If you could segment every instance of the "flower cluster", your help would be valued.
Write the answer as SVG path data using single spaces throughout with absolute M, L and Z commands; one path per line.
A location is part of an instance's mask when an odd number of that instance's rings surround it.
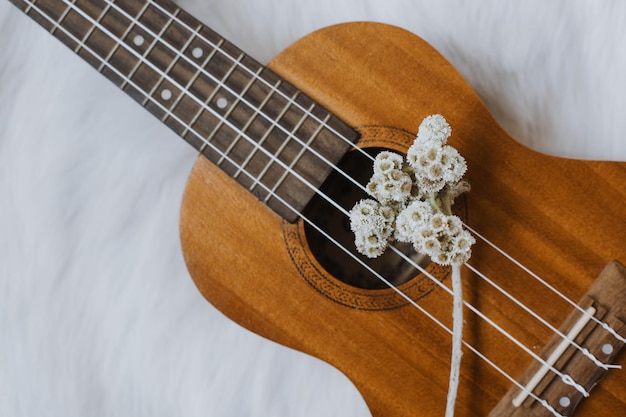
M 401 155 L 391 152 L 385 151 L 378 154 L 374 162 L 374 173 L 367 185 L 367 192 L 383 204 L 392 204 L 395 202 L 405 201 L 410 195 L 413 183 L 411 177 L 406 173 L 402 171 L 403 159 Z
M 467 167 L 464 158 L 452 147 L 445 144 L 451 133 L 451 128 L 442 115 L 431 115 L 424 119 L 419 128 L 417 137 L 407 154 L 407 161 L 415 171 L 415 175 L 418 186 L 425 191 L 438 192 L 447 184 L 454 184 L 460 181 L 466 171 Z
M 393 232 L 393 224 L 396 214 L 394 210 L 373 200 L 361 200 L 352 209 L 350 213 L 351 227 L 355 234 L 355 243 L 359 252 L 371 258 L 377 257 L 381 255 L 387 247 L 387 243 Z
M 396 228 L 395 237 L 398 241 L 412 243 L 417 252 L 430 256 L 433 261 L 442 265 L 459 264 L 465 263 L 471 255 L 471 246 L 475 243 L 475 239 L 467 230 L 463 229 L 461 220 L 456 216 L 436 212 L 426 203 L 418 200 L 412 203 L 399 213 L 396 220 Z
M 389 151 L 382 152 L 375 158 L 373 175 L 367 185 L 367 192 L 378 201 L 365 199 L 358 202 L 350 212 L 350 226 L 355 235 L 355 243 L 358 251 L 369 258 L 379 257 L 386 249 L 390 240 L 411 243 L 417 252 L 429 255 L 433 261 L 443 265 L 461 264 L 467 261 L 471 255 L 471 247 L 475 242 L 473 236 L 463 228 L 461 220 L 449 211 L 454 198 L 460 192 L 466 191 L 469 187 L 462 179 L 467 167 L 464 158 L 452 147 L 445 144 L 452 130 L 442 115 L 432 115 L 424 119 L 420 126 L 416 140 L 408 151 L 406 165 L 401 155 Z

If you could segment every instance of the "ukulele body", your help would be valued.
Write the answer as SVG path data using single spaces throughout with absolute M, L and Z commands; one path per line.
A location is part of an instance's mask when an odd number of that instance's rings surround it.
M 278 56 L 269 67 L 362 133 L 358 145 L 406 152 L 423 117 L 437 112 L 445 116 L 453 130 L 451 142 L 468 161 L 467 179 L 473 187 L 462 203 L 466 222 L 577 303 L 611 259 L 626 261 L 626 164 L 568 160 L 539 154 L 515 142 L 503 131 L 468 84 L 444 58 L 421 39 L 398 28 L 368 23 L 354 23 L 328 28 L 305 37 Z M 312 254 L 302 220 L 290 225 L 200 155 L 189 177 L 181 210 L 181 238 L 187 267 L 202 295 L 232 320 L 267 338 L 322 359 L 345 373 L 360 391 L 374 416 L 443 416 L 450 365 L 451 336 L 390 289 L 367 290 L 353 287 L 328 274 Z M 571 308 L 488 246 L 479 241 L 469 262 L 558 328 Z M 543 324 L 526 317 L 497 291 L 463 267 L 464 298 L 538 354 L 552 334 Z M 487 416 L 510 387 L 512 383 L 474 354 L 464 349 L 456 416 Z M 463 338 L 516 379 L 533 359 L 467 309 Z M 576 410 L 576 416 L 626 415 L 626 375 L 614 369 Z M 449 328 L 452 321 L 452 297 L 421 275 L 399 286 Z M 450 287 L 446 269 L 430 267 L 437 278 Z M 361 168 L 371 173 L 371 164 Z

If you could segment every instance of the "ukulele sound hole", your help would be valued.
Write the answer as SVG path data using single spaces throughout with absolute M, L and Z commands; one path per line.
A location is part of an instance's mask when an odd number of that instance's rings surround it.
M 369 267 L 396 286 L 406 282 L 418 275 L 419 271 L 408 262 L 393 251 L 388 249 L 384 254 L 375 259 L 370 259 L 356 252 L 353 234 L 350 229 L 349 218 L 322 197 L 316 194 L 305 209 L 303 215 L 334 239 L 344 250 L 306 222 L 305 231 L 311 251 L 317 260 L 329 274 L 349 285 L 365 289 L 381 289 L 389 287 L 382 280 L 368 269 Z M 320 188 L 323 193 L 347 211 L 351 209 L 356 202 L 369 196 L 364 192 L 335 169 Z M 364 186 L 372 175 L 372 161 L 360 152 L 352 151 L 347 153 L 338 165 L 339 169 L 349 175 Z M 394 246 L 422 267 L 429 265 L 429 258 L 415 253 L 411 245 L 394 242 Z M 375 155 L 383 149 L 366 149 L 370 155 Z

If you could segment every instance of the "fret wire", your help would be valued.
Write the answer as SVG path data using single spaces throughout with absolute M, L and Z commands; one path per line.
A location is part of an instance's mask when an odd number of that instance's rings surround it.
M 250 89 L 254 82 L 256 78 L 251 77 L 239 96 L 236 96 L 234 101 L 231 106 L 227 112 L 223 117 L 228 118 L 232 112 L 236 109 L 237 104 L 240 102 L 240 98 Z M 236 137 L 225 151 L 225 155 L 229 154 L 238 142 L 241 137 L 240 133 Z M 256 115 L 252 115 L 245 124 L 240 130 L 242 132 L 246 132 L 248 128 L 256 117 Z M 222 122 L 220 121 L 211 134 L 209 138 L 213 136 L 221 126 Z M 224 159 L 224 155 L 218 160 L 217 164 L 221 165 Z M 257 72 L 262 71 L 263 67 L 260 67 Z M 245 56 L 243 53 L 241 57 Z
M 191 35 L 181 50 L 181 52 L 186 50 L 188 48 L 192 41 L 196 39 L 199 32 L 203 27 L 200 23 L 196 29 Z M 171 111 L 175 111 L 176 108 L 184 96 L 184 95 L 180 93 L 170 108 Z M 185 86 L 185 90 L 188 90 L 192 86 L 193 82 L 197 77 L 198 72 L 196 72 L 192 78 Z M 167 119 L 167 114 L 160 120 L 164 123 Z M 179 53 L 176 58 L 175 58 L 177 62 L 180 57 Z M 177 9 L 177 11 L 181 9 Z
M 177 64 L 180 59 L 184 55 L 183 53 L 195 38 L 202 27 L 200 24 L 191 34 L 189 38 L 185 43 L 182 49 L 178 51 L 169 66 L 165 70 L 164 74 L 169 74 L 173 67 Z M 176 105 L 183 96 L 182 92 L 178 95 L 177 99 L 170 107 L 170 109 L 174 109 Z M 166 113 L 160 120 L 164 122 L 168 118 Z M 180 12 L 180 9 L 176 9 L 175 13 L 176 17 Z M 159 84 L 162 84 L 163 80 L 159 80 Z M 191 86 L 189 85 L 185 87 L 185 90 Z M 161 42 L 164 44 L 166 42 Z
M 217 80 L 218 84 L 225 85 L 225 81 L 230 77 L 237 67 L 236 65 L 233 65 L 224 75 L 221 80 Z M 213 91 L 209 97 L 211 97 L 205 102 L 205 106 L 206 105 L 211 102 L 211 101 L 220 91 L 219 85 Z M 239 60 L 243 59 L 247 55 L 243 53 L 239 56 Z M 226 119 L 226 116 L 222 117 L 218 112 L 217 117 L 221 119 L 222 118 Z M 215 132 L 214 130 L 209 136 L 213 136 Z M 225 114 L 230 114 L 232 109 Z M 237 97 L 237 94 L 233 94 L 233 96 Z M 206 106 L 209 107 L 211 106 Z
M 74 50 L 74 51 L 77 55 L 79 53 L 83 45 L 85 44 L 96 28 L 96 26 L 94 23 L 91 28 L 85 35 L 82 39 L 81 44 L 80 42 Z M 95 22 L 96 23 L 100 25 L 101 21 L 108 12 L 111 7 L 111 3 L 107 3 L 106 6 L 99 15 Z M 74 2 L 75 5 L 76 0 Z
M 182 86 L 165 74 L 164 77 L 166 79 L 174 85 L 181 89 L 181 94 L 185 94 L 197 102 L 219 119 L 221 116 L 213 109 L 209 106 L 205 106 L 195 95 L 191 94 L 185 89 L 182 88 Z M 271 159 L 275 158 L 270 152 L 260 146 L 261 142 L 258 143 L 256 142 L 248 136 L 244 134 L 243 136 L 255 147 L 254 152 L 261 151 L 267 155 Z M 304 184 L 314 191 L 316 191 L 316 187 L 311 184 L 310 182 L 305 179 L 296 171 L 291 173 L 298 178 Z M 224 119 L 223 123 L 227 125 L 236 132 L 240 130 L 230 122 L 228 120 Z M 284 128 L 275 121 L 270 120 L 274 126 L 279 127 L 281 130 L 286 131 Z M 289 169 L 288 168 L 285 163 L 280 160 L 275 161 L 285 169 Z M 136 55 L 139 59 L 143 59 L 138 53 L 131 48 L 127 50 Z M 144 61 L 147 65 L 152 67 L 156 72 L 159 69 L 155 69 L 153 64 L 148 61 Z M 296 90 L 291 100 L 295 100 L 295 97 L 301 93 L 299 90 Z M 302 141 L 299 140 L 299 138 L 295 137 L 288 132 L 286 132 L 289 136 L 295 139 L 302 144 Z M 263 139 L 266 139 L 271 131 L 271 129 L 264 135 Z M 282 114 L 288 110 L 289 106 L 288 104 L 283 110 Z M 264 117 L 268 118 L 268 116 L 263 113 L 256 112 Z M 182 122 L 182 123 L 178 122 L 185 127 L 186 123 Z M 218 81 L 219 84 L 224 85 L 224 82 Z M 105 31 L 109 31 L 105 28 L 101 28 Z M 165 110 L 173 116 L 169 110 Z M 117 41 L 119 46 L 121 41 Z M 312 152 L 316 152 L 315 150 L 311 149 Z M 159 107 L 165 108 L 161 106 L 159 102 Z M 322 155 L 320 158 L 325 159 Z M 327 160 L 325 161 L 332 166 Z M 145 30 L 150 31 L 149 28 Z M 197 136 L 202 137 L 196 133 Z M 216 78 L 213 75 L 212 78 Z M 218 92 L 218 89 L 214 90 Z M 233 164 L 236 166 L 238 164 Z M 115 37 L 112 38 L 115 39 Z
M 31 1 L 25 0 L 28 5 L 26 9 L 25 8 L 24 13 L 28 15 L 29 11 L 30 12 L 34 5 L 34 1 L 33 3 L 29 2 Z
M 243 98 L 242 102 L 249 106 L 254 112 L 263 117 L 275 127 L 282 131 L 289 137 L 302 144 L 299 138 L 292 136 L 288 130 L 275 120 L 274 120 Z M 302 110 L 312 118 L 323 124 L 320 118 L 313 114 L 303 107 L 292 98 L 291 99 L 279 90 L 275 90 L 294 105 Z M 337 132 L 332 126 L 325 124 L 329 131 L 334 132 L 336 136 L 354 148 L 364 153 L 369 158 L 373 160 L 373 157 L 357 147 Z M 216 78 L 213 74 L 205 71 L 206 75 L 213 79 L 220 87 L 237 97 L 239 95 L 227 85 Z M 329 166 L 334 166 L 334 163 L 314 149 L 310 149 L 312 154 L 316 156 Z M 160 9 L 167 15 L 172 14 L 152 0 L 147 1 Z M 185 60 L 193 66 L 197 67 L 197 63 L 190 59 L 185 55 L 181 55 Z M 355 185 L 360 186 L 356 180 L 348 175 L 344 174 L 345 177 Z M 240 65 L 243 69 L 254 76 L 254 73 L 246 65 Z M 136 23 L 148 32 L 154 34 L 150 29 L 144 26 L 140 21 Z M 181 25 L 192 31 L 189 25 L 177 18 Z M 201 33 L 198 38 L 204 39 L 209 45 L 214 45 L 211 41 L 207 40 Z M 176 53 L 176 49 L 164 41 L 163 44 L 169 48 Z M 234 60 L 234 58 L 221 49 L 220 51 L 229 59 Z M 265 84 L 273 88 L 268 82 L 261 77 L 257 78 Z M 132 19 L 126 12 L 115 5 L 120 12 Z M 193 98 L 201 104 L 193 94 L 189 96 Z M 179 84 L 169 79 L 174 84 Z M 129 51 L 134 53 L 135 51 L 131 49 Z M 230 126 L 236 131 L 236 127 Z
M 224 116 L 221 116 L 213 110 L 213 114 L 218 118 L 218 122 L 206 139 L 210 141 L 219 128 L 224 125 L 227 120 L 227 118 L 234 109 L 234 106 L 231 107 Z M 215 96 L 219 93 L 220 89 L 218 85 L 212 92 L 197 113 L 198 117 L 207 108 L 212 109 L 209 104 Z M 218 81 L 218 84 L 224 85 L 224 81 L 230 76 L 237 67 L 237 65 L 233 65 L 224 75 L 221 80 Z M 238 62 L 246 56 L 243 52 L 239 57 Z M 204 151 L 205 146 L 203 145 L 201 148 L 200 152 Z M 239 130 L 233 126 L 232 129 L 236 132 Z M 215 49 L 214 52 L 218 52 Z
M 302 147 L 294 159 L 289 165 L 289 168 L 292 169 L 300 160 L 308 148 L 310 148 L 312 143 L 322 130 L 323 130 L 324 124 L 318 124 L 318 126 L 314 132 L 306 142 L 306 146 Z M 280 187 L 287 177 L 290 171 L 285 170 L 281 176 L 277 181 L 272 188 L 272 193 L 268 194 L 264 199 L 264 203 L 267 203 L 271 197 L 271 194 L 276 194 L 277 189 Z M 324 117 L 324 122 L 328 121 L 332 115 L 329 112 L 325 118 Z M 314 108 L 314 105 L 310 106 Z
M 238 134 L 227 149 L 224 151 L 225 155 L 228 155 L 240 140 L 242 136 L 241 134 Z M 248 120 L 241 130 L 242 132 L 246 132 L 247 130 L 256 118 L 256 115 L 254 115 L 248 119 Z M 254 77 L 252 77 L 242 92 L 242 95 L 246 93 L 256 80 Z M 266 104 L 270 97 L 268 94 L 265 99 L 260 103 L 259 107 L 260 109 Z M 220 165 L 223 163 L 224 156 L 223 155 L 217 163 Z M 234 110 L 235 104 L 239 102 L 238 98 L 231 108 Z M 257 72 L 262 71 L 263 67 L 261 67 Z
M 193 94 L 190 94 L 188 90 L 182 87 L 178 82 L 174 80 L 167 74 L 163 72 L 163 77 L 160 82 L 167 80 L 177 88 L 181 90 L 181 94 L 186 94 L 186 95 L 211 112 L 219 119 L 220 115 L 204 103 L 197 97 Z M 142 61 L 148 66 L 158 73 L 162 73 L 153 63 L 148 60 L 146 60 L 132 48 L 127 48 L 127 51 Z M 136 26 L 140 26 L 147 32 L 155 35 L 153 31 L 145 26 L 116 5 L 112 3 L 115 8 L 122 14 L 125 14 Z M 125 44 L 108 30 L 107 28 L 101 26 L 101 30 L 117 43 L 117 47 Z M 218 80 L 212 74 L 208 73 L 207 75 L 214 79 L 218 84 L 222 85 L 225 90 L 230 91 L 234 96 L 238 95 L 222 82 Z M 94 21 L 81 10 L 77 8 L 77 12 L 88 20 Z M 142 15 L 145 9 L 148 4 L 155 4 L 148 0 L 138 15 L 138 16 Z M 237 132 L 238 128 L 231 123 L 226 121 L 230 128 Z M 164 45 L 176 52 L 175 48 L 174 48 L 166 42 L 161 41 Z M 195 66 L 198 65 L 183 54 L 182 56 Z M 181 8 L 177 8 L 177 12 L 180 12 Z M 167 15 L 172 13 L 166 12 Z M 127 36 L 126 32 L 123 37 Z M 64 0 L 62 1 L 66 2 L 69 0 Z M 251 108 L 255 109 L 252 105 Z
M 267 130 L 258 142 L 260 146 L 265 142 L 270 135 L 273 129 L 274 125 L 271 125 Z M 251 152 L 241 165 L 241 169 L 245 169 L 245 168 L 254 156 L 256 152 Z M 277 120 L 283 117 L 286 112 L 288 111 L 289 107 L 289 102 L 276 117 Z M 248 190 L 251 191 L 255 188 L 256 180 Z M 238 178 L 241 170 L 238 170 L 234 176 L 234 178 Z M 300 92 L 298 89 L 293 96 L 294 98 L 300 94 Z M 271 155 L 267 155 L 271 158 L 270 159 L 274 156 Z M 273 96 L 273 93 L 269 94 Z
M 274 160 L 270 160 L 266 165 L 258 177 L 256 182 L 261 181 L 264 176 L 267 172 L 274 161 L 275 160 L 280 160 L 280 156 L 283 151 L 289 143 L 289 141 L 284 141 L 281 145 L 276 151 L 274 155 Z M 298 123 L 295 125 L 290 133 L 295 137 L 297 131 L 307 119 L 306 114 L 303 114 Z M 308 143 L 304 144 L 303 145 L 302 149 L 309 148 Z M 315 107 L 314 103 L 308 108 L 311 110 Z M 267 203 L 269 199 L 267 196 L 263 203 Z M 252 184 L 251 191 L 255 188 L 256 184 Z M 289 164 L 289 169 L 291 169 L 293 165 Z M 291 107 L 288 103 L 289 108 Z
M 475 353 L 495 369 L 521 389 L 524 390 L 525 388 L 509 375 L 475 348 L 464 341 L 463 344 Z M 275 197 L 295 213 L 301 215 L 303 219 L 329 238 L 334 243 L 341 249 L 345 251 L 348 255 L 353 256 L 346 248 L 339 244 L 305 216 L 303 216 L 295 209 L 278 195 Z M 32 2 L 27 1 L 29 5 L 29 10 L 34 9 L 53 25 L 57 25 L 71 38 L 78 42 L 79 40 L 44 13 Z M 451 331 L 429 313 L 420 306 L 415 303 L 417 308 L 439 325 L 450 333 Z M 396 287 L 391 285 L 389 286 L 413 304 L 414 302 L 400 290 Z M 116 72 L 124 79 L 124 75 L 113 66 L 107 62 L 102 63 L 109 67 L 112 71 Z M 102 59 L 89 47 L 85 45 L 85 50 L 92 54 L 97 59 Z M 205 141 L 200 134 L 189 128 L 200 140 Z M 153 100 L 156 106 L 160 106 L 164 111 L 168 110 L 157 101 Z M 370 269 L 369 265 L 362 263 L 361 259 L 355 258 L 357 262 L 361 262 L 366 269 Z M 384 278 L 372 270 L 369 271 L 379 276 L 383 281 L 387 282 Z M 142 90 L 131 81 L 130 84 L 134 86 L 138 91 Z M 532 397 L 539 401 L 538 397 L 531 393 Z M 247 172 L 245 173 L 252 178 L 251 174 Z M 267 189 L 265 185 L 261 183 L 261 186 Z M 179 118 L 179 123 L 184 124 Z M 210 142 L 208 145 L 214 147 Z M 173 118 L 178 118 L 174 114 Z M 319 194 L 324 197 L 323 193 Z
M 211 133 L 207 136 L 207 140 L 211 141 L 211 139 L 217 131 L 225 122 L 230 114 L 234 110 L 234 106 L 231 107 L 224 116 L 217 115 L 218 121 L 217 125 L 212 129 Z M 223 84 L 230 76 L 237 67 L 238 66 L 234 65 L 230 67 L 230 68 L 218 83 L 219 84 Z M 211 94 L 208 100 L 204 103 L 207 107 L 212 108 L 208 104 L 217 94 L 220 90 L 220 88 L 216 87 Z M 241 53 L 239 57 L 237 62 L 245 57 L 245 53 Z M 234 128 L 233 130 L 237 131 L 238 129 Z M 200 108 L 200 112 L 204 111 Z
M 57 22 L 51 18 L 34 4 L 34 1 L 25 0 L 31 7 L 31 9 L 34 9 L 53 25 L 58 26 L 65 34 L 76 42 L 80 42 L 77 38 Z M 110 69 L 123 79 L 127 77 L 113 65 L 97 55 L 89 46 L 85 45 L 82 47 L 97 59 L 102 60 L 102 64 Z M 187 126 L 189 131 L 191 132 L 207 146 L 211 146 L 217 153 L 222 153 L 217 147 L 205 138 L 198 132 L 190 126 Z M 169 110 L 157 100 L 150 96 L 146 97 L 167 114 Z M 128 84 L 145 95 L 148 95 L 138 85 L 131 80 L 127 80 Z M 259 148 L 258 144 L 244 133 L 242 136 L 248 140 L 254 147 Z M 184 127 L 186 123 L 174 114 L 169 115 Z M 313 190 L 318 191 L 315 187 L 303 178 L 299 178 L 302 182 Z M 228 156 L 225 157 L 235 166 L 239 165 Z M 252 174 L 244 170 L 244 173 L 252 179 L 255 179 Z M 273 157 L 266 149 L 260 149 L 268 155 L 271 159 Z M 284 163 L 278 161 L 285 169 Z M 298 173 L 294 172 L 295 176 L 299 177 Z M 106 28 L 101 27 L 100 30 L 106 30 Z M 234 126 L 228 126 L 235 130 Z M 213 111 L 209 106 L 208 110 Z M 85 18 L 91 19 L 89 16 Z
M 146 49 L 142 55 L 142 58 L 145 59 L 152 51 L 158 43 L 161 38 L 163 34 L 170 26 L 173 22 L 174 16 L 171 16 L 167 23 L 163 26 L 157 35 L 153 37 L 151 44 Z M 140 58 L 137 62 L 129 74 L 127 79 L 131 79 L 142 64 L 142 60 Z M 119 88 L 125 89 L 127 83 L 125 80 Z M 131 24 L 135 24 L 132 21 Z
M 202 65 L 194 75 L 190 81 L 186 86 L 185 90 L 188 91 L 191 86 L 197 79 L 202 73 L 202 69 L 210 62 L 213 57 L 219 50 L 214 48 L 204 61 Z M 201 115 L 204 111 L 205 106 L 211 101 L 217 92 L 217 89 L 214 89 L 213 91 L 200 107 L 194 116 L 188 126 L 193 126 L 197 121 Z M 186 128 L 181 136 L 184 137 L 188 133 L 189 129 Z M 203 144 L 199 150 L 201 154 L 207 144 Z M 226 41 L 222 38 L 218 44 L 221 45 Z
M 328 130 L 343 141 L 348 144 L 354 149 L 366 156 L 368 158 L 373 161 L 374 157 L 359 147 L 355 145 L 347 138 L 330 125 L 327 125 Z M 200 33 L 200 38 L 213 47 L 217 49 L 219 48 L 211 41 L 206 38 Z M 168 11 L 155 1 L 151 0 L 147 0 L 154 3 L 154 5 L 165 13 L 169 13 Z M 275 91 L 285 99 L 289 100 L 289 97 L 277 88 Z M 262 77 L 258 79 L 267 86 L 273 88 L 269 82 Z M 321 123 L 323 123 L 321 119 L 314 114 L 309 114 L 309 116 Z M 298 103 L 294 103 L 299 109 L 306 112 L 306 108 Z M 190 30 L 191 29 L 186 23 L 179 19 L 180 24 Z M 253 72 L 243 64 L 242 68 L 249 73 L 253 75 Z M 223 54 L 234 61 L 234 57 L 230 56 L 228 53 Z
M 62 23 L 66 16 L 68 15 L 72 8 L 71 6 L 68 6 L 61 16 L 59 18 L 57 21 L 59 25 L 62 25 Z M 53 26 L 50 31 L 50 32 L 53 36 L 59 26 Z M 74 6 L 77 0 L 71 0 L 71 2 Z
M 104 33 L 108 32 L 107 35 L 116 42 L 116 44 L 109 53 L 101 65 L 98 69 L 99 72 L 102 72 L 104 62 L 109 62 L 111 58 L 116 52 L 120 45 L 123 45 L 123 42 L 132 29 L 135 25 L 133 22 L 134 18 L 130 17 L 124 10 L 123 12 L 131 19 L 131 22 L 124 32 L 119 38 L 114 35 L 108 30 L 101 25 L 101 29 Z M 150 3 L 148 0 L 140 10 L 138 14 L 139 17 L 143 16 L 148 7 Z M 112 1 L 107 3 L 113 6 L 119 11 L 123 11 L 118 7 Z M 84 13 L 80 13 L 84 15 L 82 17 L 87 17 Z M 78 13 L 82 12 L 80 9 L 76 9 L 80 12 Z
M 252 157 L 249 153 L 247 158 L 243 161 L 241 165 L 238 169 L 236 173 L 233 177 L 238 179 L 240 168 L 246 166 L 249 161 Z M 272 93 L 266 95 L 262 102 L 259 104 L 258 108 L 261 109 L 265 106 L 272 96 Z M 248 121 L 242 130 L 245 132 L 252 122 L 255 120 L 256 116 L 252 116 Z M 269 134 L 267 130 L 266 132 L 259 142 L 259 145 L 263 143 Z M 275 84 L 275 87 L 279 87 L 283 80 L 279 79 Z M 234 142 L 238 142 L 242 136 L 238 135 Z M 226 154 L 230 153 L 230 148 L 226 150 Z M 252 77 L 251 84 L 256 80 Z
M 241 55 L 236 59 L 218 47 L 215 47 L 214 43 L 208 40 L 200 33 L 191 29 L 191 27 L 177 17 L 180 11 L 180 8 L 176 8 L 176 16 L 172 16 L 182 26 L 197 34 L 197 37 L 203 40 L 208 44 L 213 46 L 217 51 L 222 52 L 223 55 L 233 61 L 234 66 L 230 69 L 229 74 L 238 68 L 243 68 L 255 78 L 255 74 L 250 69 L 241 63 L 241 60 L 246 56 L 245 54 Z M 222 77 L 221 81 L 213 74 L 202 67 L 198 67 L 197 63 L 187 57 L 186 55 L 182 54 L 181 57 L 187 60 L 188 63 L 202 71 L 210 78 L 218 84 L 218 89 L 219 87 L 229 92 L 236 97 L 240 95 L 233 90 L 224 81 L 227 77 Z M 274 125 L 280 128 L 285 133 L 289 136 L 289 132 L 266 115 L 258 110 L 258 109 L 242 97 L 240 101 L 241 101 L 247 105 L 257 114 L 261 115 Z M 147 1 L 168 15 L 173 15 L 157 3 L 150 0 Z M 155 35 L 153 31 L 138 21 L 134 21 L 136 25 L 141 27 L 146 31 Z M 112 3 L 120 13 L 126 15 L 129 19 L 134 20 L 127 12 L 116 5 Z M 162 40 L 162 44 L 167 47 L 175 53 L 178 54 L 178 50 L 168 43 Z M 270 85 L 262 78 L 257 76 L 257 79 L 268 85 Z M 170 79 L 169 81 L 175 84 L 179 84 Z M 219 43 L 224 44 L 223 40 Z M 134 52 L 132 49 L 130 52 Z M 190 97 L 194 97 L 192 94 Z M 326 162 L 330 164 L 327 160 Z

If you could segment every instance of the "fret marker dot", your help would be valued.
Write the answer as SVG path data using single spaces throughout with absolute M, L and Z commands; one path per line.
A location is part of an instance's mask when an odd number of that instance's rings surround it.
M 140 35 L 136 35 L 133 40 L 134 44 L 137 46 L 141 46 L 144 42 L 145 41 L 143 36 Z
M 613 351 L 613 347 L 611 344 L 607 343 L 602 346 L 602 352 L 607 355 L 611 354 Z
M 570 399 L 567 397 L 561 397 L 559 400 L 559 404 L 563 407 L 569 407 L 571 403 Z
M 161 91 L 161 98 L 164 100 L 168 100 L 172 97 L 172 93 L 171 90 L 167 89 L 165 89 Z
M 201 58 L 203 55 L 203 50 L 199 47 L 197 47 L 192 50 L 192 56 L 195 58 Z
M 218 98 L 216 103 L 218 107 L 218 108 L 223 109 L 227 106 L 228 102 L 226 98 L 221 97 L 219 98 Z

